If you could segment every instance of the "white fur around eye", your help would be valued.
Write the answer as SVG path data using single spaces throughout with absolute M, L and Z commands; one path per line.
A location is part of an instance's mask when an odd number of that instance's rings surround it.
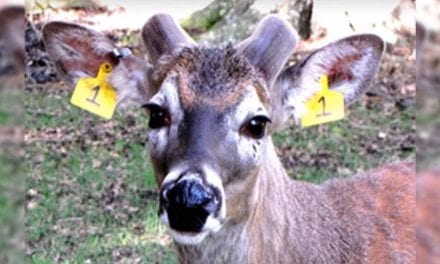
M 178 125 L 182 119 L 183 115 L 183 110 L 179 101 L 178 88 L 176 83 L 172 79 L 164 82 L 159 91 L 154 97 L 150 99 L 149 103 L 156 104 L 162 107 L 168 111 L 171 119 L 171 123 L 169 127 L 165 127 L 157 129 L 148 129 L 148 141 L 150 152 L 154 153 L 157 155 L 164 153 L 168 144 L 170 137 L 173 138 L 177 137 L 177 131 Z
M 240 137 L 238 144 L 238 148 L 239 158 L 240 156 L 243 161 L 252 161 L 257 164 L 260 160 L 261 156 L 261 148 L 263 145 L 264 139 L 256 140 L 251 138 L 245 137 Z
M 149 129 L 148 134 L 148 144 L 150 152 L 158 154 L 160 153 L 160 154 L 164 153 L 168 144 L 168 132 L 169 128 L 162 128 L 158 129 Z
M 256 91 L 253 87 L 249 87 L 247 92 L 243 97 L 243 99 L 237 106 L 231 117 L 233 129 L 239 129 L 244 123 L 248 121 L 253 117 L 259 115 L 268 116 L 268 114 Z
M 231 144 L 237 145 L 238 155 L 243 162 L 251 161 L 255 163 L 259 162 L 261 155 L 261 150 L 267 137 L 266 136 L 261 139 L 255 139 L 241 133 L 240 128 L 257 115 L 261 115 L 268 116 L 267 112 L 264 106 L 254 88 L 249 87 L 247 94 L 244 96 L 244 100 L 239 104 L 233 113 L 231 113 L 230 118 L 231 129 L 228 133 L 226 140 Z

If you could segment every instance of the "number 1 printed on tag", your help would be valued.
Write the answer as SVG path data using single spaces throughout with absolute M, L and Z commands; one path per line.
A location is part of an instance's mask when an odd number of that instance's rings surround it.
M 98 86 L 95 87 L 91 90 L 95 92 L 94 93 L 93 98 L 87 98 L 86 100 L 98 106 L 99 108 L 100 104 L 96 102 L 96 99 L 98 95 L 100 88 L 99 84 Z
M 113 115 L 116 105 L 116 93 L 107 81 L 107 77 L 112 70 L 112 66 L 108 63 L 102 63 L 96 78 L 81 78 L 78 82 L 72 95 L 71 100 L 72 104 L 102 117 L 109 120 Z
M 301 118 L 301 123 L 303 127 L 306 127 L 339 120 L 344 117 L 344 98 L 342 93 L 335 91 L 330 90 L 328 87 L 328 77 L 325 75 L 323 75 L 320 80 L 321 90 L 317 93 L 309 100 L 304 104 L 306 104 L 307 112 Z

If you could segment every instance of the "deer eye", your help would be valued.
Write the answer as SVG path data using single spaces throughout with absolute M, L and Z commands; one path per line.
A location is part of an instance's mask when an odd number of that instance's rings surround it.
M 267 123 L 272 121 L 268 117 L 264 116 L 260 115 L 262 116 L 256 116 L 251 119 L 246 123 L 244 125 L 241 129 L 242 133 L 255 139 L 260 139 L 265 135 L 266 127 Z
M 153 129 L 157 129 L 165 126 L 169 126 L 170 124 L 170 117 L 168 112 L 160 106 L 156 104 L 146 104 L 142 106 L 142 107 L 148 110 L 150 118 L 149 119 L 149 125 L 148 123 L 149 128 Z

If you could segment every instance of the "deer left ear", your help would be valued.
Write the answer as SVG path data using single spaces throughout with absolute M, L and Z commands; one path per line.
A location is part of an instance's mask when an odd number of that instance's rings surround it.
M 303 60 L 284 70 L 277 79 L 272 91 L 274 100 L 272 103 L 272 116 L 278 117 L 274 125 L 278 126 L 285 122 L 291 114 L 293 115 L 297 123 L 305 112 L 305 102 L 309 99 L 321 89 L 320 80 L 323 75 L 328 75 L 329 88 L 341 92 L 344 96 L 344 100 L 345 106 L 350 105 L 366 91 L 379 67 L 382 56 L 384 52 L 385 44 L 381 38 L 375 35 L 369 34 L 363 34 L 345 38 L 330 44 L 314 52 Z

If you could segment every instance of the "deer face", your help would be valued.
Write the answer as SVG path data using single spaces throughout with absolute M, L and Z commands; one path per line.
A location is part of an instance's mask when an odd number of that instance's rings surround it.
M 197 243 L 210 232 L 217 231 L 225 220 L 227 204 L 225 193 L 225 186 L 254 175 L 261 162 L 261 154 L 265 146 L 267 131 L 266 126 L 270 119 L 264 103 L 267 100 L 264 83 L 250 63 L 231 46 L 224 48 L 186 48 L 180 51 L 179 55 L 166 62 L 160 68 L 171 69 L 165 73 L 158 92 L 144 105 L 150 113 L 149 147 L 152 160 L 155 167 L 157 181 L 161 189 L 160 216 L 163 222 L 171 227 L 174 237 L 184 243 Z
M 177 243 L 186 244 L 198 244 L 208 235 L 215 235 L 227 221 L 233 222 L 252 211 L 250 202 L 261 167 L 271 167 L 266 148 L 272 145 L 269 134 L 276 129 L 292 114 L 298 120 L 304 112 L 304 102 L 320 90 L 319 79 L 324 73 L 330 77 L 330 88 L 342 92 L 347 106 L 365 91 L 378 67 L 384 46 L 381 39 L 373 35 L 361 35 L 347 38 L 331 44 L 315 52 L 297 64 L 282 70 L 297 43 L 296 33 L 289 24 L 274 15 L 265 18 L 250 37 L 237 45 L 217 48 L 198 47 L 171 17 L 164 15 L 155 15 L 144 25 L 142 35 L 150 62 L 132 56 L 109 61 L 115 67 L 108 80 L 117 91 L 120 106 L 130 102 L 147 109 L 149 116 L 148 145 L 160 192 L 160 203 L 159 216 Z M 48 51 L 70 84 L 74 85 L 79 77 L 95 75 L 101 62 L 107 61 L 114 45 L 100 33 L 75 25 L 57 22 L 51 22 L 44 27 L 43 32 Z

